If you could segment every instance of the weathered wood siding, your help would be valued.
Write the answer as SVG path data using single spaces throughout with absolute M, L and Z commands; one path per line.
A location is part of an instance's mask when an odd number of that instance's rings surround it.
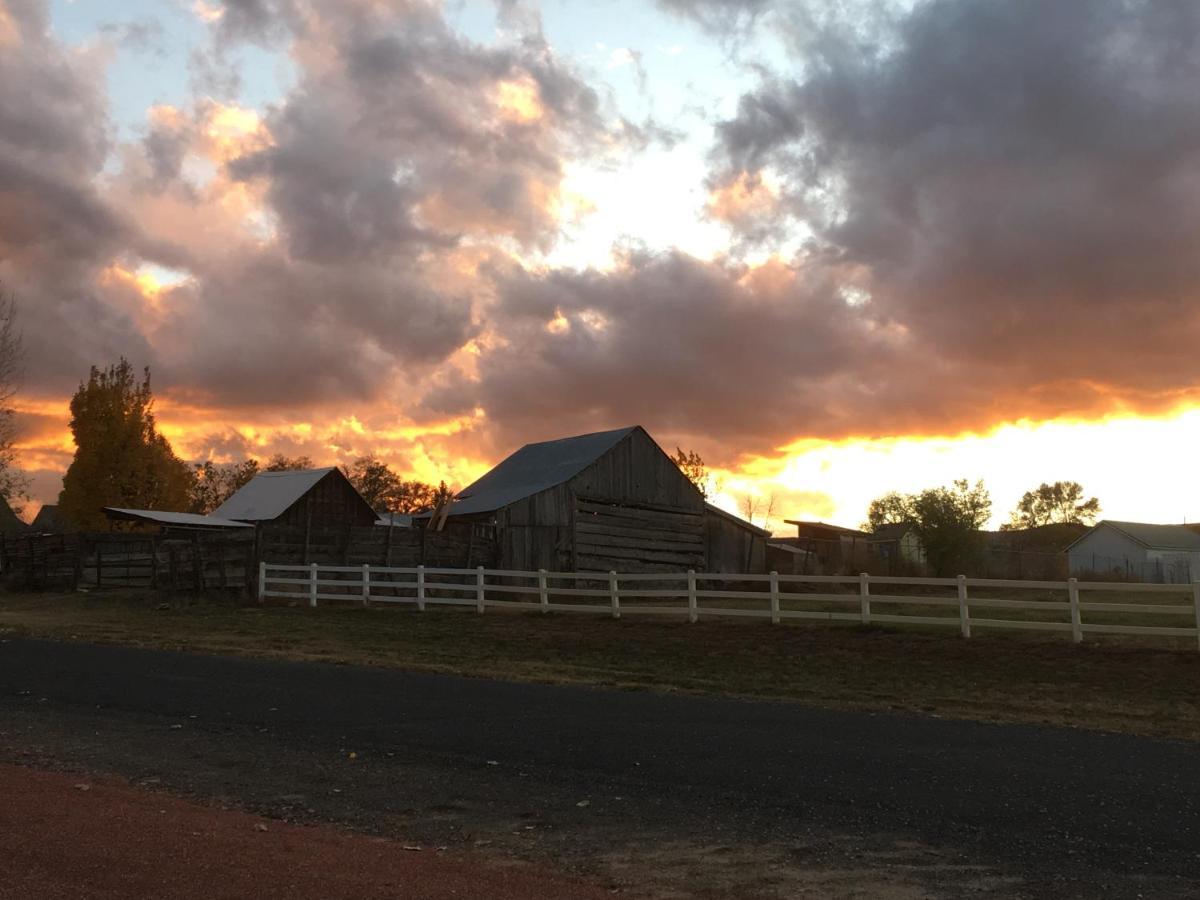
M 703 514 L 658 506 L 620 504 L 578 497 L 574 535 L 575 569 L 582 571 L 619 571 L 623 572 L 704 570 L 706 566 Z
M 760 534 L 728 518 L 710 511 L 706 513 L 704 526 L 708 571 L 722 573 L 762 573 L 766 571 L 766 542 Z
M 467 568 L 481 565 L 493 567 L 498 559 L 494 527 L 481 524 L 448 522 L 442 531 L 431 531 L 425 528 L 392 528 L 372 525 L 312 530 L 272 525 L 261 526 L 259 534 L 259 559 L 280 564 L 372 565 L 406 567 L 421 565 L 443 568 Z
M 705 506 L 703 496 L 656 443 L 642 429 L 636 429 L 568 483 L 577 497 L 615 501 L 623 504 L 657 506 L 702 514 Z
M 271 523 L 278 526 L 319 530 L 352 526 L 372 526 L 376 520 L 376 514 L 351 485 L 342 473 L 335 469 L 322 478 L 313 487 Z

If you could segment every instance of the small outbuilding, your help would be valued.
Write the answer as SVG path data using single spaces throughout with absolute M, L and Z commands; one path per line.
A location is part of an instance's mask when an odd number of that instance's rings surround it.
M 1200 577 L 1200 535 L 1186 526 L 1126 522 L 1103 520 L 1066 548 L 1070 574 L 1100 577 L 1118 577 L 1158 583 L 1187 583 Z
M 378 515 L 337 467 L 287 471 L 261 472 L 212 512 L 211 517 L 259 525 L 267 524 L 313 530 L 376 525 Z
M 62 534 L 65 530 L 62 520 L 59 514 L 57 505 L 49 504 L 44 504 L 39 510 L 30 525 L 30 531 L 34 534 Z
M 552 571 L 762 571 L 765 531 L 707 504 L 703 495 L 641 426 L 631 427 L 524 445 L 459 494 L 446 512 L 448 520 L 485 522 L 497 526 L 499 568 L 526 571 L 545 569 Z

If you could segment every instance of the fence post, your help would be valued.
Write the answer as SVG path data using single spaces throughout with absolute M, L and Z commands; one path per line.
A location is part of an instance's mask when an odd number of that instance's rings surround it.
M 696 575 L 695 571 L 689 569 L 687 574 L 688 594 L 688 607 L 689 623 L 695 623 L 698 621 L 698 608 L 696 582 Z
M 370 565 L 365 563 L 362 566 L 362 605 L 365 607 L 369 606 L 370 598 Z
M 484 588 L 485 582 L 485 570 L 483 566 L 479 566 L 476 570 L 476 598 L 477 612 L 483 615 L 485 608 L 485 592 Z
M 547 613 L 549 610 L 549 600 L 547 586 L 547 574 L 545 569 L 538 569 L 538 579 L 539 601 L 542 613 Z
M 1192 593 L 1195 615 L 1195 619 L 1198 635 L 1198 643 L 1200 643 L 1200 579 L 1192 581 Z
M 871 621 L 869 590 L 870 577 L 868 573 L 860 573 L 859 577 L 860 593 L 860 603 L 861 621 L 863 625 L 868 625 Z
M 260 603 L 264 601 L 266 591 L 267 569 L 267 565 L 265 561 L 260 561 L 259 568 L 258 590 L 257 597 Z M 173 577 L 174 572 L 173 559 L 171 568 Z M 174 587 L 173 578 L 172 580 L 172 587 Z
M 957 590 L 961 637 L 971 638 L 971 631 L 968 602 L 968 592 L 966 580 L 966 576 L 961 574 L 957 576 Z
M 778 572 L 772 570 L 769 574 L 770 578 L 770 604 L 771 620 L 772 624 L 780 624 L 780 602 Z
M 614 571 L 609 571 L 609 589 L 612 612 L 612 616 L 615 620 L 620 618 L 619 596 L 618 588 L 617 573 Z
M 1072 639 L 1074 643 L 1082 643 L 1083 637 L 1080 608 L 1079 603 L 1078 578 L 1070 577 L 1068 583 L 1069 603 L 1072 633 Z
M 317 607 L 318 579 L 318 563 L 310 563 L 309 603 L 312 608 Z
M 417 607 L 418 611 L 424 611 L 426 599 L 425 588 L 425 578 L 424 565 L 417 565 Z

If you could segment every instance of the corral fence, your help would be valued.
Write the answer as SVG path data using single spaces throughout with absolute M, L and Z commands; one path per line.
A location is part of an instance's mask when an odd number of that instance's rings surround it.
M 6 537 L 0 543 L 0 574 L 10 585 L 40 590 L 119 587 L 202 592 L 218 590 L 243 592 L 254 587 L 256 556 L 253 535 L 197 534 L 179 538 L 148 534 L 86 533 L 79 534 Z
M 1113 634 L 1196 639 L 1200 647 L 1200 581 L 1187 585 L 1084 582 L 1076 579 L 1041 581 L 957 578 L 764 574 L 565 572 L 417 567 L 290 565 L 261 562 L 258 574 L 258 600 L 285 599 L 315 607 L 321 602 L 410 605 L 421 611 L 432 605 L 469 607 L 482 614 L 489 608 L 590 614 L 679 616 L 696 623 L 701 617 L 762 618 L 776 624 L 791 620 L 947 627 L 970 639 L 976 629 L 1064 632 L 1079 644 L 1087 634 Z

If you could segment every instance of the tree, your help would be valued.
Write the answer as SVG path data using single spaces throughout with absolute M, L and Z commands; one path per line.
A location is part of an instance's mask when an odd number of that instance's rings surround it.
M 765 498 L 757 495 L 747 494 L 742 497 L 739 506 L 744 518 L 752 524 L 758 524 L 754 521 L 761 513 L 762 519 L 761 528 L 769 529 L 776 505 L 776 496 L 773 492 Z
M 991 498 L 982 481 L 971 484 L 964 478 L 947 487 L 928 488 L 916 494 L 889 493 L 871 502 L 868 513 L 868 525 L 875 531 L 882 525 L 898 522 L 910 522 L 924 550 L 926 559 L 938 576 L 954 573 L 975 564 L 982 549 L 982 537 L 980 530 L 991 516 Z
M 277 453 L 269 459 L 263 470 L 269 472 L 306 470 L 314 468 L 314 464 L 311 458 L 305 455 L 290 457 Z
M 357 459 L 348 467 L 343 468 L 346 476 L 369 504 L 377 511 L 411 515 L 434 509 L 442 499 L 452 498 L 454 493 L 443 480 L 437 487 L 418 480 L 404 480 L 375 455 L 371 454 Z
M 399 511 L 397 507 L 404 492 L 404 481 L 392 471 L 388 465 L 373 454 L 357 458 L 349 467 L 343 467 L 344 473 L 351 483 L 372 508 L 378 511 Z
M 1024 494 L 1011 514 L 1009 523 L 1002 526 L 1002 530 L 1028 529 L 1058 523 L 1090 525 L 1094 523 L 1101 509 L 1098 499 L 1094 497 L 1084 500 L 1084 491 L 1079 483 L 1071 481 L 1057 481 L 1051 484 L 1042 483 L 1039 487 Z
M 28 480 L 17 466 L 15 449 L 16 423 L 13 402 L 18 389 L 23 371 L 24 353 L 22 337 L 17 324 L 17 307 L 15 298 L 0 291 L 0 497 L 14 506 L 14 511 L 20 511 L 12 502 L 16 498 L 25 496 L 28 488 Z
M 693 483 L 704 497 L 708 497 L 708 492 L 710 477 L 705 463 L 701 456 L 695 451 L 684 451 L 677 446 L 676 454 L 670 458 L 688 479 Z
M 80 530 L 97 529 L 104 525 L 103 506 L 182 511 L 190 507 L 194 475 L 188 466 L 175 455 L 167 439 L 157 432 L 148 367 L 139 382 L 130 363 L 122 357 L 119 363 L 103 371 L 93 366 L 87 384 L 81 384 L 71 401 L 71 428 L 76 446 L 75 456 L 67 471 L 59 501 L 60 512 L 68 524 Z
M 877 531 L 883 526 L 891 524 L 898 524 L 912 521 L 911 496 L 892 491 L 872 501 L 869 506 L 867 521 L 862 529 L 873 533 Z
M 219 465 L 209 461 L 195 464 L 194 480 L 192 490 L 191 511 L 202 514 L 209 514 L 259 473 L 259 463 L 253 458 L 237 463 Z

